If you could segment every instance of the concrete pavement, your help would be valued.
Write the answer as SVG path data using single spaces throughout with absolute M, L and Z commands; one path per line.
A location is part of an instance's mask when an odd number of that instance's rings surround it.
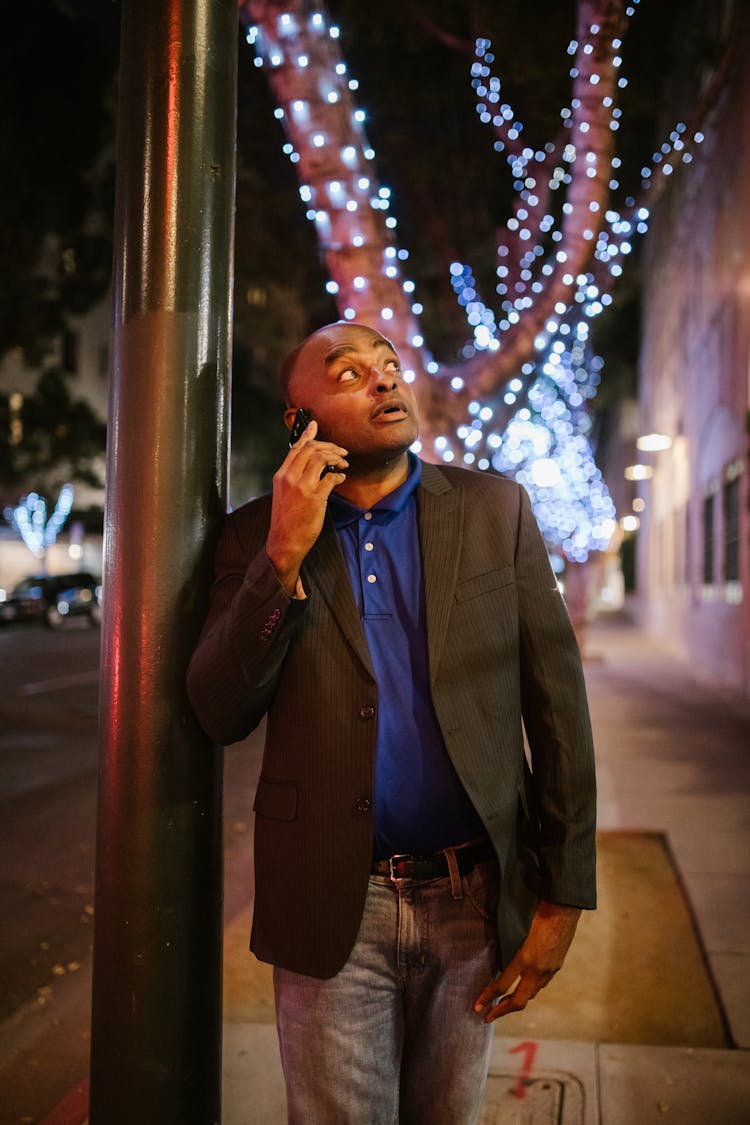
M 750 833 L 750 703 L 706 681 L 621 616 L 594 623 L 585 641 L 585 664 L 598 757 L 600 829 L 664 834 L 682 883 L 705 960 L 704 964 L 723 1013 L 726 1048 L 541 1038 L 509 1031 L 505 1020 L 497 1027 L 483 1125 L 648 1125 L 672 1121 L 676 1125 L 744 1125 L 750 1118 Z M 247 961 L 247 910 L 226 927 L 223 1095 L 222 1125 L 284 1125 L 284 1094 L 265 965 L 253 975 L 259 991 L 252 1022 L 246 1018 L 247 1002 L 232 982 Z M 71 1097 L 68 1109 L 49 1118 L 49 1125 L 81 1125 L 81 1098 Z M 626 959 L 611 968 L 627 990 L 634 974 Z M 229 886 L 228 895 L 238 911 L 248 888 Z M 643 1005 L 659 1005 L 656 993 L 643 995 Z M 695 981 L 687 978 L 684 989 L 695 992 Z
M 687 664 L 675 659 L 666 649 L 621 619 L 592 627 L 586 646 L 586 671 L 597 748 L 600 828 L 663 831 L 678 868 L 725 1014 L 733 1044 L 750 1049 L 750 766 L 750 702 L 695 675 Z
M 598 621 L 590 628 L 583 648 L 598 758 L 600 829 L 664 833 L 688 900 L 726 1025 L 728 1049 L 507 1038 L 500 1023 L 496 1032 L 483 1125 L 644 1125 L 671 1120 L 676 1125 L 745 1125 L 750 1118 L 750 780 L 750 704 L 700 678 L 653 639 L 636 630 L 623 615 Z M 225 992 L 223 1125 L 281 1125 L 285 1120 L 283 1086 L 270 1005 L 254 1024 L 243 1021 L 244 1005 L 230 986 Z M 229 958 L 247 957 L 244 941 L 228 943 Z M 643 1005 L 659 1004 L 659 995 L 644 995 Z M 628 965 L 622 964 L 623 989 L 628 987 Z

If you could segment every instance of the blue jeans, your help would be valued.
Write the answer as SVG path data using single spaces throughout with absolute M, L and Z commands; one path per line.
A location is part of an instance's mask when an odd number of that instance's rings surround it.
M 371 876 L 360 930 L 349 960 L 334 978 L 322 980 L 274 968 L 277 1024 L 287 1095 L 289 1125 L 454 1125 L 472 1125 L 480 1116 L 493 1031 L 472 1009 L 473 1000 L 496 972 L 496 912 L 499 883 L 498 864 L 492 860 L 481 863 L 463 877 L 392 882 L 387 876 Z

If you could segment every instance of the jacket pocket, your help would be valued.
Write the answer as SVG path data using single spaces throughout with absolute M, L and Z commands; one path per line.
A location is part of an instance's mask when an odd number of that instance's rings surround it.
M 455 599 L 459 602 L 464 602 L 489 591 L 514 584 L 514 568 L 509 565 L 502 568 L 476 575 L 457 584 L 455 591 Z
M 262 777 L 259 780 L 253 807 L 256 814 L 280 821 L 292 821 L 297 817 L 298 793 L 296 784 Z

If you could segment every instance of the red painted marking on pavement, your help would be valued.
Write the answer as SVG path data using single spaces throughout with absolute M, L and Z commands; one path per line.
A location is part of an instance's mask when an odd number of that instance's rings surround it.
M 82 1125 L 88 1119 L 89 1103 L 89 1081 L 88 1076 L 77 1084 L 40 1123 L 40 1125 Z
M 517 1098 L 524 1099 L 527 1087 L 530 1078 L 535 1057 L 538 1047 L 538 1043 L 531 1041 L 524 1041 L 509 1049 L 509 1053 L 523 1053 L 523 1060 L 517 1083 L 512 1092 Z

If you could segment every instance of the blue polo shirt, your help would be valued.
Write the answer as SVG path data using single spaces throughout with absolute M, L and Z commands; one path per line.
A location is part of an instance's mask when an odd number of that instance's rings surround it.
M 421 462 L 409 452 L 409 476 L 403 484 L 366 511 L 333 493 L 328 501 L 363 625 L 378 687 L 378 700 L 375 780 L 375 860 L 399 853 L 426 854 L 475 838 L 485 830 L 449 759 L 435 714 L 430 693 L 425 608 L 415 491 L 421 479 Z

